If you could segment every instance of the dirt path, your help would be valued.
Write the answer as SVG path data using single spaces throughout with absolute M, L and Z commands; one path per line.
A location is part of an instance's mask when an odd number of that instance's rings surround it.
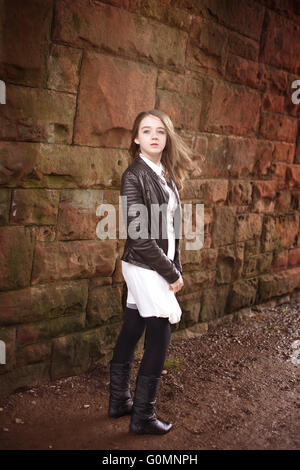
M 42 385 L 0 400 L 0 449 L 147 449 L 151 450 L 202 449 L 300 449 L 300 302 L 265 309 L 239 321 L 226 323 L 216 326 L 203 336 L 191 339 L 171 342 L 167 363 L 167 373 L 163 375 L 156 408 L 157 415 L 174 423 L 173 431 L 163 436 L 134 436 L 128 432 L 129 416 L 115 420 L 107 417 L 109 375 L 107 367 L 99 367 L 83 375 L 59 380 L 49 385 Z M 133 387 L 139 361 L 136 357 L 132 383 Z

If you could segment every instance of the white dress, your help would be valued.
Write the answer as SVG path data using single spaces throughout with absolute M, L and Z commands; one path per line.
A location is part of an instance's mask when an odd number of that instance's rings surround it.
M 171 324 L 179 322 L 181 317 L 182 312 L 179 304 L 173 291 L 169 290 L 169 283 L 156 271 L 147 269 L 122 260 L 122 272 L 128 288 L 127 301 L 127 306 L 131 308 L 138 309 L 141 317 L 150 317 L 154 316 L 168 318 Z M 168 251 L 166 256 L 173 261 L 175 253 L 175 233 L 173 223 L 173 215 L 178 204 L 176 196 L 166 182 L 166 188 L 169 192 L 169 198 L 167 210 Z M 140 157 L 165 181 L 166 181 L 162 174 L 163 167 L 160 162 L 160 167 L 140 153 Z

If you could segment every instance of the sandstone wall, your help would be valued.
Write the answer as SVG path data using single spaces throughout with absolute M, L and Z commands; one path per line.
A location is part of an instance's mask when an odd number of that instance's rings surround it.
M 181 196 L 183 202 L 203 203 L 205 210 L 205 243 L 202 251 L 186 251 L 181 240 L 185 287 L 177 296 L 184 312 L 180 328 L 197 327 L 256 304 L 289 295 L 298 295 L 300 287 L 300 136 L 299 127 L 300 105 L 292 103 L 292 83 L 300 77 L 300 10 L 298 2 L 290 0 L 230 0 L 144 0 L 5 0 L 0 3 L 0 78 L 6 85 L 6 104 L 0 104 L 0 339 L 6 343 L 6 364 L 0 365 L 0 393 L 7 394 L 23 387 L 86 371 L 95 361 L 108 361 L 122 322 L 125 292 L 119 261 L 125 240 L 99 240 L 96 235 L 96 207 L 103 202 L 113 203 L 117 210 L 121 175 L 128 165 L 130 130 L 137 112 L 156 107 L 171 115 L 177 129 L 191 146 L 199 163 L 199 171 L 187 182 Z

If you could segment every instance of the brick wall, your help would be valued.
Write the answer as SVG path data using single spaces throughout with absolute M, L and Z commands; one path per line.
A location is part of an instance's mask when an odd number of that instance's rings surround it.
M 184 0 L 74 0 L 4 0 L 0 5 L 0 79 L 5 83 L 6 103 L 0 105 L 0 339 L 6 346 L 6 364 L 0 365 L 0 393 L 7 394 L 24 387 L 85 371 L 95 362 L 109 360 L 121 324 L 126 293 L 120 267 L 124 239 L 100 240 L 96 234 L 96 208 L 102 203 L 114 204 L 118 213 L 120 178 L 129 161 L 128 148 L 133 120 L 138 112 L 155 107 L 169 113 L 178 131 L 193 149 L 200 168 L 185 185 L 181 195 L 182 202 L 204 203 L 205 235 L 203 250 L 185 251 L 181 240 L 185 287 L 177 296 L 183 311 L 181 328 L 209 322 L 253 305 L 286 296 L 298 295 L 300 287 L 300 247 L 299 224 L 300 200 L 300 105 L 292 102 L 292 83 L 300 77 L 300 9 L 297 1 L 265 0 L 258 1 Z

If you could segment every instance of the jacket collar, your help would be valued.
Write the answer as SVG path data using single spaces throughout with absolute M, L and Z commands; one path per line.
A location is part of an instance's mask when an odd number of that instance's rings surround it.
M 162 175 L 163 170 L 163 166 L 161 162 L 160 163 L 159 165 L 156 164 L 142 154 L 140 152 L 139 157 L 147 164 L 160 176 Z
M 144 169 L 150 174 L 156 178 L 156 180 L 160 182 L 160 183 L 167 184 L 158 174 L 152 167 L 145 162 L 143 158 L 139 155 L 137 156 L 136 156 L 133 163 L 137 165 L 141 165 L 143 169 Z M 170 184 L 170 185 L 176 196 L 178 203 L 180 203 L 180 197 L 176 186 L 172 178 L 171 177 Z

